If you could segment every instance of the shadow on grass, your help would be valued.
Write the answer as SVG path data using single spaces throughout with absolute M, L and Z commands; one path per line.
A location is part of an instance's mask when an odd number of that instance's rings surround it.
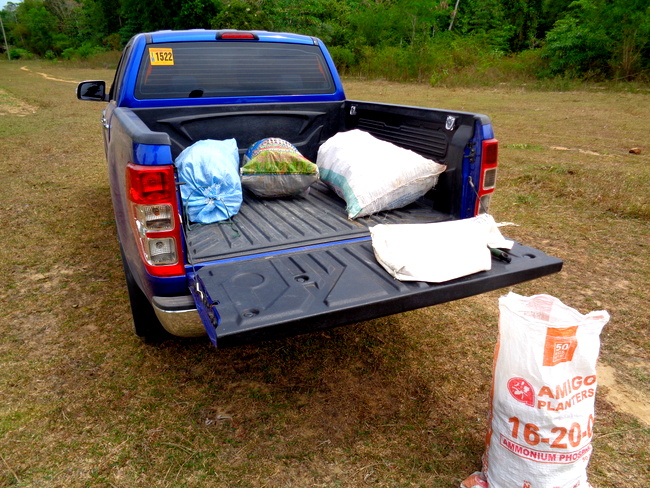
M 58 412 L 70 420 L 70 432 L 83 427 L 120 445 L 122 464 L 137 463 L 145 472 L 163 470 L 175 456 L 193 453 L 178 472 L 220 473 L 231 486 L 255 486 L 255 480 L 283 465 L 285 482 L 315 478 L 360 484 L 369 473 L 364 467 L 372 465 L 375 479 L 419 482 L 440 478 L 445 484 L 474 470 L 482 452 L 483 421 L 458 403 L 472 403 L 472 391 L 463 393 L 463 383 L 482 381 L 485 392 L 485 378 L 465 377 L 459 360 L 470 353 L 449 346 L 457 343 L 458 328 L 449 317 L 436 317 L 436 313 L 416 311 L 314 333 L 225 349 L 215 349 L 207 339 L 173 340 L 157 345 L 144 345 L 133 332 L 108 190 L 104 185 L 76 189 L 74 200 L 81 202 L 69 215 L 71 232 L 78 238 L 62 251 L 61 259 L 82 270 L 64 293 L 80 302 L 60 325 L 70 334 L 68 351 L 51 373 L 67 386 Z M 452 322 L 432 334 L 411 323 L 439 319 Z M 70 449 L 70 441 L 65 434 L 56 441 L 62 452 Z M 334 464 L 344 467 L 340 473 L 331 471 Z M 307 462 L 310 475 L 302 472 Z M 94 209 L 94 220 L 87 220 Z

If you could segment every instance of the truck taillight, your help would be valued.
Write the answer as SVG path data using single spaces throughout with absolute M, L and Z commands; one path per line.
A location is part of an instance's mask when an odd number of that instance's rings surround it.
M 126 172 L 126 181 L 129 198 L 129 215 L 140 254 L 148 272 L 155 276 L 175 276 L 184 274 L 184 266 L 180 259 L 179 247 L 181 242 L 180 223 L 177 201 L 174 169 L 172 165 L 156 166 L 147 166 L 128 164 Z
M 156 231 L 173 230 L 175 223 L 174 221 L 173 206 L 169 204 L 149 205 L 142 205 L 136 204 L 135 207 L 138 222 L 140 222 L 146 231 Z
M 218 40 L 259 40 L 258 35 L 252 32 L 238 31 L 223 31 L 217 33 L 216 38 Z
M 496 182 L 498 158 L 498 142 L 495 138 L 482 141 L 481 166 L 480 180 L 478 189 L 478 195 L 475 212 L 477 215 L 483 213 L 488 213 L 491 196 L 496 186 Z
M 156 265 L 175 264 L 178 260 L 176 242 L 173 237 L 161 237 L 159 238 L 147 238 L 146 242 L 148 248 L 147 257 L 149 262 Z
M 130 164 L 127 167 L 127 187 L 129 191 L 130 200 L 138 204 L 156 204 L 163 203 L 175 200 L 175 180 L 173 166 L 169 165 L 161 166 L 146 166 Z

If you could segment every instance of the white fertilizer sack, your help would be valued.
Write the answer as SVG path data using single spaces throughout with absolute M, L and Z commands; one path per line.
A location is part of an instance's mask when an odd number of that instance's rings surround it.
M 511 293 L 500 299 L 499 337 L 495 353 L 490 420 L 486 451 L 483 462 L 483 474 L 490 488 L 588 488 L 586 469 L 592 450 L 591 443 L 594 425 L 594 408 L 597 383 L 596 366 L 600 345 L 600 332 L 609 319 L 607 311 L 592 312 L 585 315 L 565 305 L 558 299 L 548 295 L 522 296 Z

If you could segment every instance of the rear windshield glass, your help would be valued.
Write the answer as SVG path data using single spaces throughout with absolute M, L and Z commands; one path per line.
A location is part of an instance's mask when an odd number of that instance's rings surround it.
M 139 99 L 162 99 L 179 98 L 323 94 L 333 93 L 335 89 L 329 70 L 318 46 L 277 43 L 249 42 L 196 42 L 153 44 L 147 46 L 140 66 L 135 95 Z

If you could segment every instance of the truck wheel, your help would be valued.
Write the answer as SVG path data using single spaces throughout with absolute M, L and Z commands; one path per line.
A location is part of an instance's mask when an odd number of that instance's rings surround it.
M 120 247 L 121 255 L 132 315 L 133 323 L 135 332 L 141 339 L 144 343 L 151 344 L 162 342 L 173 337 L 163 327 L 158 319 L 152 306 L 145 295 L 137 284 L 128 266 L 121 245 Z

